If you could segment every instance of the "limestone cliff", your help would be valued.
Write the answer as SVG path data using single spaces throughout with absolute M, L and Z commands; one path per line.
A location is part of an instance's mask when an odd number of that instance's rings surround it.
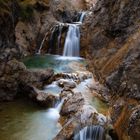
M 139 122 L 140 117 L 139 113 L 140 85 L 139 81 L 140 77 L 140 47 L 139 49 L 140 43 L 140 38 L 139 40 L 140 32 L 140 12 L 139 7 L 140 9 L 140 3 L 138 0 L 134 1 L 122 0 L 111 0 L 113 1 L 99 0 L 95 6 L 91 11 L 90 15 L 86 19 L 85 24 L 82 31 L 81 47 L 83 51 L 82 53 L 89 59 L 89 66 L 91 70 L 99 81 L 106 86 L 109 90 L 108 96 L 111 96 L 110 101 L 113 107 L 112 112 L 112 118 L 115 125 L 120 135 L 120 139 L 128 139 L 124 134 L 128 135 L 133 139 L 138 139 L 140 127 Z M 133 135 L 134 131 L 136 132 L 135 136 Z M 137 122 L 137 127 L 136 125 L 134 122 Z M 134 119 L 132 124 L 132 118 Z M 135 113 L 135 117 L 133 116 Z

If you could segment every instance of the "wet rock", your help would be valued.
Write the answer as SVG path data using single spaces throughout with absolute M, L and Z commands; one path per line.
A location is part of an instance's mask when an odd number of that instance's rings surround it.
M 59 86 L 61 87 L 65 87 L 63 88 L 67 87 L 71 89 L 76 87 L 76 83 L 72 80 L 59 79 L 61 80 L 57 81 Z
M 81 129 L 86 126 L 89 125 L 95 124 L 99 124 L 104 125 L 106 122 L 106 117 L 101 114 L 98 114 L 98 113 L 95 108 L 94 108 L 90 105 L 86 104 L 85 99 L 82 95 L 81 93 L 77 93 L 70 90 L 63 90 L 63 91 L 60 96 L 63 100 L 64 98 L 64 103 L 63 105 L 60 114 L 61 112 L 62 117 L 60 120 L 60 122 L 63 117 L 63 127 L 59 134 L 56 136 L 54 140 L 60 140 L 69 139 L 67 140 L 73 139 L 73 137 L 75 133 L 76 129 Z
M 81 129 L 85 127 L 85 126 L 92 125 L 100 124 L 100 123 L 98 119 L 98 114 L 94 108 L 90 106 L 86 105 L 83 105 L 83 107 L 81 109 L 77 110 L 76 114 L 74 114 L 69 118 L 68 118 L 64 124 L 63 128 L 62 129 L 58 135 L 56 136 L 54 140 L 63 140 L 67 139 L 69 140 L 73 139 L 75 132 L 79 129 Z
M 26 85 L 28 84 L 24 85 L 23 89 L 24 88 L 23 90 L 22 88 L 23 95 L 29 98 L 43 107 L 49 108 L 50 106 L 50 108 L 55 106 L 56 102 L 59 101 L 60 97 L 59 99 L 59 96 L 50 94 L 51 93 L 47 93 L 43 91 L 42 91 L 31 85 Z
M 36 97 L 36 102 L 40 104 L 41 106 L 49 108 L 52 107 L 54 107 L 56 103 L 59 99 L 59 97 L 48 93 L 47 95 L 47 93 L 39 92 Z
M 22 88 L 22 91 L 26 91 L 26 87 L 33 85 L 37 87 L 41 87 L 45 84 L 49 82 L 49 80 L 53 75 L 54 74 L 53 70 L 50 69 L 46 70 L 27 70 L 25 65 L 21 62 L 20 62 L 15 59 L 14 59 L 7 62 L 0 62 L 0 63 L 2 67 L 0 67 L 0 101 L 8 100 L 12 100 L 17 96 L 18 92 L 22 92 L 20 91 Z M 25 93 L 26 95 L 26 92 Z
M 24 84 L 27 85 L 33 85 L 37 87 L 41 87 L 45 84 L 49 83 L 50 78 L 53 76 L 54 72 L 52 69 L 45 69 L 43 70 L 40 69 L 36 70 L 28 70 L 20 73 L 20 78 L 19 76 L 20 82 L 23 86 Z
M 66 95 L 68 97 L 66 98 L 65 99 L 64 104 L 63 104 L 61 112 L 62 115 L 67 116 L 67 115 L 70 116 L 76 113 L 79 109 L 80 107 L 81 109 L 81 107 L 84 103 L 84 99 L 81 93 L 76 93 L 70 96 Z

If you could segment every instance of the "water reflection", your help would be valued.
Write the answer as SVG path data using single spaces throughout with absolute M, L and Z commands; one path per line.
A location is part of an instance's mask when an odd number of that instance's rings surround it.
M 85 68 L 85 60 L 83 58 L 77 57 L 66 57 L 55 55 L 50 55 L 48 54 L 43 56 L 41 55 L 34 56 L 28 57 L 26 57 L 23 61 L 27 67 L 28 68 L 52 68 L 56 73 L 63 72 L 74 72 L 79 70 L 82 71 L 87 69 L 82 69 L 80 68 Z M 74 66 L 76 62 L 76 66 L 74 68 Z
M 54 138 L 61 128 L 60 124 L 57 123 L 50 119 L 49 118 L 47 115 L 47 111 L 45 110 L 43 110 L 32 103 L 26 100 L 18 100 L 14 102 L 4 103 L 0 103 L 0 125 L 1 123 L 0 130 L 0 140 L 51 140 Z

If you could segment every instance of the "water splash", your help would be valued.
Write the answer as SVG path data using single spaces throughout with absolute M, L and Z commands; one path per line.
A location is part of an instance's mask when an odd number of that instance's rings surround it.
M 91 126 L 88 126 L 82 129 L 79 133 L 74 136 L 74 140 L 103 140 L 104 138 L 104 128 L 98 125 L 93 126 L 95 125 Z
M 46 114 L 48 119 L 53 120 L 55 124 L 56 122 L 57 124 L 59 117 L 60 119 L 60 114 L 61 108 L 64 102 L 64 100 L 60 100 L 62 101 L 56 103 L 54 108 L 52 108 L 48 109 L 47 114 Z

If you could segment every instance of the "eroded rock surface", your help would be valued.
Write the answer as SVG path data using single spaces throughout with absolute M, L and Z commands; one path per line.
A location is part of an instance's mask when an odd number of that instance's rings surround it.
M 140 71 L 139 67 L 140 63 L 140 58 L 139 60 L 140 52 L 139 48 L 140 42 L 139 36 L 140 34 L 140 28 L 138 19 L 140 18 L 140 10 L 139 12 L 140 2 L 138 1 L 124 1 L 126 0 L 108 1 L 102 0 L 97 2 L 97 4 L 90 11 L 85 19 L 81 36 L 81 45 L 83 52 L 81 53 L 89 59 L 89 68 L 94 74 L 97 80 L 109 89 L 109 92 L 104 93 L 105 96 L 110 96 L 111 104 L 113 106 L 117 106 L 112 109 L 117 113 L 112 113 L 112 118 L 115 125 L 116 126 L 120 136 L 120 139 L 128 139 L 128 137 L 124 135 L 129 135 L 128 131 L 129 125 L 127 130 L 122 127 L 124 126 L 123 122 L 128 123 L 128 119 L 126 119 L 126 115 L 130 120 L 133 110 L 130 106 L 130 113 L 128 114 L 122 113 L 128 109 L 124 110 L 131 104 L 130 100 L 133 99 L 137 103 L 132 106 L 136 107 L 139 105 L 140 85 L 139 80 L 139 76 Z M 136 133 L 135 137 L 139 137 L 139 133 Z M 88 46 L 88 49 L 84 50 L 85 46 Z M 131 139 L 135 139 L 134 136 L 131 135 Z M 122 135 L 122 131 L 126 134 Z M 139 129 L 140 126 L 137 126 L 137 129 Z
M 0 73 L 0 100 L 2 101 L 7 100 L 11 100 L 17 96 L 17 94 L 22 92 L 23 91 L 26 91 L 26 87 L 31 86 L 35 86 L 39 88 L 40 88 L 45 84 L 47 83 L 54 73 L 53 72 L 50 68 L 50 70 L 27 70 L 25 65 L 21 62 L 20 62 L 15 59 L 14 59 L 7 62 L 1 62 Z M 22 91 L 20 91 L 21 90 L 22 88 Z

